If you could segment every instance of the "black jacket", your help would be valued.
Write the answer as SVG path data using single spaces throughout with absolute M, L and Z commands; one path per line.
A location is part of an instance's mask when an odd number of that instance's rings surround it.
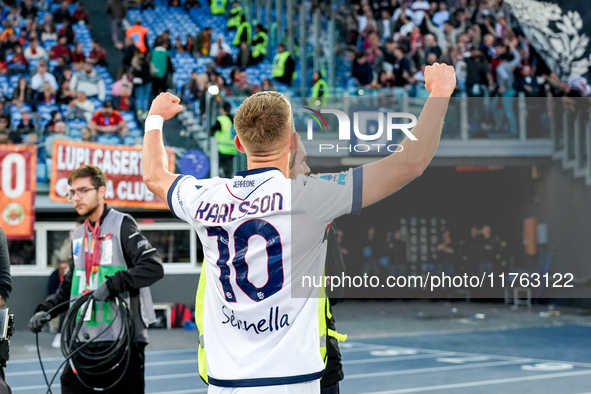
M 125 259 L 127 270 L 119 271 L 107 280 L 107 284 L 112 294 L 128 291 L 132 300 L 131 305 L 135 321 L 139 317 L 134 314 L 140 311 L 134 311 L 134 299 L 139 299 L 139 288 L 150 286 L 164 276 L 161 258 L 156 250 L 144 254 L 147 250 L 154 249 L 142 233 L 130 238 L 132 234 L 139 232 L 137 225 L 134 220 L 124 216 L 121 226 L 120 238 Z M 47 297 L 45 301 L 37 307 L 36 311 L 47 311 L 59 304 L 70 299 L 74 263 L 73 258 L 70 262 L 70 269 L 66 275 L 56 293 Z M 63 306 L 51 312 L 52 318 L 64 312 L 70 307 L 66 302 Z M 111 208 L 105 205 L 104 212 L 100 220 L 103 221 Z
M 327 362 L 324 374 L 321 380 L 321 387 L 328 387 L 338 382 L 344 378 L 344 374 L 341 359 L 341 355 L 337 339 L 327 335 Z M 337 233 L 334 222 L 329 229 L 327 243 L 327 256 L 325 266 L 326 275 L 333 275 L 340 276 L 345 270 L 345 266 Z M 329 293 L 327 288 L 327 293 L 329 297 L 329 308 L 337 303 L 343 295 L 344 289 L 339 287 L 334 293 Z M 327 328 L 336 331 L 334 316 L 329 319 L 327 315 Z

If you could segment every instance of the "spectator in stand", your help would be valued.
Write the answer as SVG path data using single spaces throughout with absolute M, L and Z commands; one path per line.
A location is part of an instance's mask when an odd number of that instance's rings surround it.
M 218 53 L 221 49 L 222 50 L 226 53 L 232 52 L 231 51 L 231 49 L 229 45 L 224 40 L 224 35 L 222 34 L 218 34 L 214 43 L 212 43 L 209 54 L 210 57 L 214 58 L 218 57 Z
M 73 76 L 73 72 L 72 69 L 66 66 L 63 70 L 63 72 L 62 76 L 58 79 L 58 83 L 61 87 L 61 84 L 65 81 L 66 81 L 70 82 Z
M 45 129 L 45 133 L 53 133 L 55 130 L 56 124 L 63 121 L 63 119 L 61 111 L 57 110 L 51 112 L 51 118 L 50 122 L 46 125 Z
M 394 56 L 396 60 L 393 71 L 395 79 L 394 93 L 395 97 L 401 97 L 408 94 L 410 87 L 411 78 L 414 73 L 411 61 L 407 58 L 408 48 L 403 44 L 397 44 L 394 50 Z
M 44 85 L 45 82 L 49 82 L 53 89 L 57 90 L 58 86 L 57 81 L 53 75 L 48 70 L 47 64 L 44 62 L 42 63 L 40 62 L 37 69 L 37 73 L 32 76 L 31 81 L 31 87 L 36 93 L 40 98 L 43 93 Z
M 66 59 L 63 57 L 59 57 L 57 60 L 57 64 L 53 69 L 52 73 L 58 82 L 58 86 L 59 84 L 59 80 L 63 77 L 65 69 L 70 67 L 66 63 Z
M 13 26 L 17 27 L 21 26 L 24 20 L 24 19 L 20 14 L 19 9 L 14 7 L 10 7 L 9 13 L 5 18 L 6 21 L 10 22 Z
M 25 120 L 25 122 L 22 127 L 19 127 L 21 123 L 8 132 L 9 138 L 13 143 L 18 144 L 24 143 L 25 144 L 35 144 L 37 141 L 37 136 L 35 132 L 35 128 L 33 124 L 32 125 L 31 114 L 27 111 L 23 111 L 22 115 Z M 0 115 L 0 130 L 4 125 L 4 115 Z
M 176 39 L 174 48 L 177 53 L 184 53 L 185 51 L 185 49 L 180 36 L 179 35 Z
M 211 39 L 212 27 L 207 27 L 197 34 L 195 38 L 194 55 L 199 57 L 202 56 L 209 56 L 211 45 Z
M 270 79 L 263 79 L 262 83 L 261 84 L 261 90 L 264 91 L 276 91 L 276 88 L 272 83 Z
M 126 17 L 127 9 L 126 2 L 122 0 L 109 0 L 106 11 L 111 18 L 111 35 L 113 43 L 116 48 L 120 49 L 124 48 L 122 42 L 124 38 L 123 25 L 122 23 L 124 18 Z
M 81 91 L 76 93 L 76 98 L 70 101 L 68 105 L 69 105 L 66 115 L 66 119 L 82 119 L 86 121 L 86 122 L 90 122 L 95 111 L 95 107 L 92 101 L 88 99 L 85 93 Z
M 448 21 L 450 18 L 450 13 L 448 9 L 447 8 L 447 3 L 444 1 L 440 1 L 438 5 L 438 11 L 433 14 L 431 18 L 432 22 L 439 27 L 439 29 L 443 30 L 444 28 L 444 22 Z
M 153 83 L 152 90 L 153 94 L 156 95 L 167 90 L 168 86 L 168 76 L 174 72 L 174 68 L 167 48 L 158 38 L 155 43 L 155 47 L 152 53 L 151 61 L 157 71 L 155 76 L 153 76 L 152 85 Z
M 41 39 L 42 42 L 49 41 L 57 41 L 58 37 L 55 26 L 51 23 L 47 23 L 49 24 L 45 24 L 42 28 Z
M 83 45 L 81 42 L 77 42 L 75 47 L 71 54 L 71 61 L 72 65 L 75 70 L 79 70 L 83 68 L 86 57 L 83 51 Z
M 155 39 L 159 39 L 162 45 L 169 49 L 172 48 L 171 34 L 169 30 L 164 30 L 164 32 L 159 36 Z
M 129 132 L 125 121 L 119 112 L 113 109 L 112 103 L 107 101 L 103 103 L 103 105 L 101 109 L 93 115 L 88 127 L 92 131 L 94 136 L 110 134 L 111 135 L 118 135 L 121 139 Z
M 248 82 L 248 77 L 246 71 L 239 71 L 237 74 L 237 80 L 232 83 L 232 95 L 244 97 L 249 96 L 253 94 L 254 86 Z
M 13 34 L 9 34 L 7 41 L 3 43 L 0 47 L 0 51 L 2 51 L 6 53 L 13 53 L 16 46 L 20 46 L 19 42 L 18 42 L 16 34 L 12 33 Z
M 4 21 L 4 30 L 0 35 L 0 43 L 2 43 L 3 44 L 7 42 L 11 34 L 14 34 L 15 32 L 13 28 L 13 24 L 12 23 L 8 21 Z
M 51 48 L 49 55 L 50 60 L 54 60 L 60 57 L 65 57 L 69 61 L 71 57 L 71 52 L 67 44 L 67 38 L 64 36 L 60 36 L 58 40 L 58 44 Z
M 52 14 L 48 12 L 49 13 L 45 13 L 43 20 L 43 22 L 39 25 L 39 29 L 42 30 L 48 25 L 55 27 L 55 25 Z
M 43 104 L 44 105 L 51 105 L 56 103 L 56 89 L 53 88 L 49 82 L 44 82 L 43 86 L 43 90 L 41 94 L 38 98 L 36 104 L 39 105 Z
M 240 45 L 240 50 L 237 56 L 235 64 L 238 66 L 242 68 L 246 68 L 254 64 L 254 59 L 252 58 L 252 54 L 250 49 L 247 43 L 243 41 Z M 262 60 L 263 56 L 258 57 Z
M 81 138 L 83 142 L 93 142 L 92 132 L 91 131 L 88 127 L 85 127 L 81 129 Z
M 56 24 L 60 24 L 66 21 L 71 23 L 72 19 L 72 18 L 68 9 L 69 3 L 70 2 L 65 0 L 60 3 L 60 8 L 56 10 L 53 14 L 53 19 Z
M 188 53 L 193 53 L 194 43 L 193 37 L 189 34 L 187 34 L 186 39 L 186 43 L 184 46 L 184 51 Z
M 21 120 L 17 126 L 16 127 L 17 130 L 22 134 L 28 134 L 32 132 L 35 132 L 35 126 L 36 128 L 34 121 L 30 112 L 25 110 L 21 114 Z
M 468 97 L 478 97 L 481 99 L 473 100 L 469 100 L 470 112 L 470 129 L 469 131 L 471 135 L 480 137 L 484 135 L 480 127 L 481 122 L 488 122 L 489 115 L 488 100 L 484 99 L 490 97 L 490 93 L 495 89 L 491 72 L 490 64 L 485 61 L 482 50 L 477 47 L 473 47 L 470 53 L 470 57 L 465 59 L 467 73 L 466 76 L 466 89 Z
M 62 26 L 61 28 L 58 32 L 58 36 L 65 36 L 67 39 L 67 44 L 70 45 L 74 45 L 76 39 L 74 30 L 73 30 L 71 22 L 65 21 L 64 21 Z
M 36 5 L 34 4 L 33 4 L 32 0 L 23 0 L 21 7 L 20 13 L 23 18 L 26 19 L 30 16 L 36 19 L 38 10 Z
M 394 28 L 394 24 L 391 18 L 391 15 L 388 9 L 383 9 L 381 12 L 381 18 L 377 25 L 377 32 L 379 37 L 381 37 L 381 41 L 380 44 L 384 44 L 385 40 L 391 38 L 395 32 Z
M 60 88 L 58 92 L 57 99 L 56 97 L 57 104 L 69 104 L 72 100 L 72 99 L 76 97 L 76 92 L 70 89 L 70 83 L 68 80 L 64 80 L 60 85 Z
M 273 63 L 272 71 L 272 75 L 276 81 L 288 85 L 286 86 L 291 86 L 295 69 L 295 63 L 290 52 L 286 48 L 284 44 L 280 43 L 277 47 L 277 53 L 274 58 Z
M 34 99 L 34 93 L 33 89 L 29 85 L 27 79 L 21 76 L 18 81 L 16 88 L 14 90 L 12 98 L 12 103 L 19 107 L 26 103 L 32 103 Z
M 147 36 L 148 30 L 146 27 L 142 26 L 142 18 L 137 18 L 134 25 L 127 29 L 126 33 L 126 37 L 131 38 L 135 46 L 143 52 L 146 53 L 148 50 Z
M 543 78 L 534 76 L 530 65 L 524 65 L 521 69 L 520 75 L 515 82 L 515 87 L 518 92 L 523 92 L 526 97 L 545 97 L 545 83 Z
M 120 95 L 114 97 L 113 104 L 116 109 L 120 111 L 136 112 L 136 108 L 133 100 L 132 99 L 132 84 L 128 82 L 124 82 L 121 87 Z
M 0 145 L 9 144 L 11 144 L 12 143 L 9 138 L 8 132 L 5 130 L 0 130 Z
M 352 65 L 351 77 L 356 80 L 359 85 L 365 88 L 369 88 L 371 85 L 374 78 L 373 73 L 372 67 L 367 61 L 367 57 L 365 51 L 358 51 L 355 56 L 355 60 Z
M 87 59 L 85 62 L 84 69 L 77 72 L 73 76 L 70 84 L 72 89 L 76 91 L 82 91 L 90 98 L 97 97 L 99 100 L 104 101 L 106 96 L 105 84 L 94 68 L 93 60 Z
M 89 22 L 89 15 L 82 2 L 80 0 L 77 5 L 77 7 L 72 14 L 72 17 L 73 23 L 77 23 L 81 21 L 83 21 L 87 26 Z
M 41 59 L 48 60 L 48 55 L 43 47 L 39 46 L 39 42 L 37 38 L 30 39 L 30 46 L 24 50 L 24 54 L 25 58 L 30 61 L 32 60 Z
M 89 54 L 89 58 L 94 60 L 95 64 L 107 66 L 106 58 L 107 60 L 107 54 L 106 50 L 102 48 L 97 40 L 96 39 L 92 41 L 92 49 L 90 53 Z
M 133 88 L 136 100 L 135 105 L 138 117 L 142 118 L 146 117 L 149 109 L 149 100 L 152 89 L 152 76 L 150 70 L 151 66 L 150 61 L 145 54 L 138 49 L 137 48 L 135 54 L 131 61 L 131 69 L 134 87 Z
M 9 71 L 13 74 L 23 74 L 28 72 L 29 63 L 26 57 L 24 56 L 22 48 L 19 44 L 14 49 L 14 54 L 12 58 L 8 63 L 8 67 Z

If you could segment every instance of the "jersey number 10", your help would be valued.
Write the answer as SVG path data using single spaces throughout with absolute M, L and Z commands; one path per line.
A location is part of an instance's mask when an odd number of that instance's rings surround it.
M 252 219 L 241 224 L 234 232 L 233 237 L 235 252 L 232 264 L 236 272 L 236 284 L 248 297 L 257 302 L 261 301 L 275 294 L 283 287 L 284 277 L 281 238 L 276 228 L 266 221 L 261 219 Z M 249 266 L 245 258 L 248 248 L 248 241 L 253 236 L 262 236 L 266 243 L 268 279 L 265 285 L 257 288 L 248 278 Z M 217 242 L 219 257 L 216 263 L 220 268 L 220 274 L 219 278 L 223 288 L 226 301 L 231 302 L 236 302 L 235 292 L 230 282 L 230 268 L 228 264 L 229 256 L 229 233 L 221 226 L 207 227 L 208 236 L 217 236 Z

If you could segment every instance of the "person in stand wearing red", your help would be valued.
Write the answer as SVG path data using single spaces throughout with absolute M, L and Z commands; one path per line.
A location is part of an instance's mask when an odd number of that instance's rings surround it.
M 116 110 L 114 110 L 111 102 L 106 101 L 100 110 L 94 114 L 88 127 L 93 133 L 93 137 L 102 134 L 106 134 L 119 135 L 122 139 L 129 131 L 125 121 L 120 113 Z
M 71 57 L 71 52 L 67 45 L 67 38 L 64 36 L 60 36 L 58 40 L 58 44 L 51 48 L 49 55 L 51 61 L 52 60 L 56 59 L 60 57 L 65 57 L 68 62 Z
M 103 49 L 100 45 L 97 40 L 93 40 L 92 45 L 92 49 L 89 55 L 89 59 L 94 59 L 95 63 L 95 64 L 102 65 L 106 65 L 107 54 L 105 49 Z

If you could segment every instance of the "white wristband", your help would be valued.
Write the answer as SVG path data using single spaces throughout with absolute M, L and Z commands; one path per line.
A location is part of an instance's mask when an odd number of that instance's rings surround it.
M 145 123 L 145 133 L 152 130 L 157 130 L 155 129 L 162 131 L 164 120 L 162 116 L 158 115 L 151 115 L 146 118 Z

